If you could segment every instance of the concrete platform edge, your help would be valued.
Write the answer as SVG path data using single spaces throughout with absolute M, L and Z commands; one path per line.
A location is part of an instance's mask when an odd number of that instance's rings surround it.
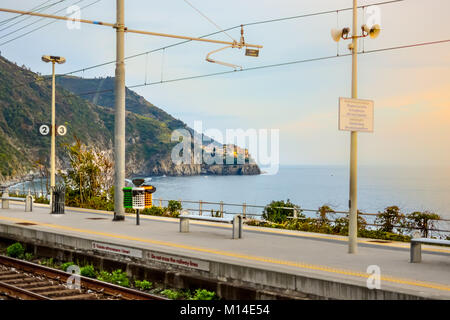
M 5 224 L 0 224 L 0 237 L 24 243 L 52 248 L 85 253 L 89 255 L 106 257 L 132 265 L 136 264 L 206 279 L 213 281 L 229 283 L 236 286 L 251 287 L 262 291 L 275 292 L 294 298 L 306 298 L 358 300 L 389 300 L 432 299 L 445 299 L 444 297 L 427 295 L 423 293 L 405 289 L 369 289 L 362 285 L 339 280 L 292 274 L 272 271 L 264 269 L 195 258 L 209 264 L 209 271 L 194 269 L 152 260 L 146 259 L 148 252 L 155 252 L 163 255 L 167 254 L 186 259 L 192 258 L 186 256 L 142 248 L 125 246 L 131 249 L 142 250 L 142 258 L 131 257 L 97 251 L 93 249 L 93 243 L 102 241 L 38 230 Z M 107 244 L 124 246 L 125 245 L 109 240 L 102 240 Z M 267 294 L 269 300 L 271 295 Z

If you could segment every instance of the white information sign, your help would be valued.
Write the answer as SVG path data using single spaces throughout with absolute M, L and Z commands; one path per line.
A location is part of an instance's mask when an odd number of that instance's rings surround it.
M 142 255 L 142 250 L 136 249 L 120 246 L 109 244 L 96 242 L 92 242 L 92 248 L 95 250 L 111 253 L 119 254 L 133 257 L 142 258 L 143 254 Z
M 194 258 L 187 258 L 189 257 L 184 258 L 167 254 L 158 253 L 149 251 L 147 254 L 147 259 L 152 260 L 159 262 L 171 264 L 200 270 L 209 271 L 210 267 L 208 261 L 199 260 Z
M 374 102 L 371 100 L 354 99 L 346 98 L 339 98 L 339 130 L 349 131 L 370 132 L 374 132 Z
M 50 132 L 50 127 L 47 125 L 41 125 L 39 129 L 41 135 L 48 135 Z
M 67 129 L 64 125 L 60 125 L 59 127 L 58 125 L 57 131 L 59 136 L 63 136 L 67 133 Z

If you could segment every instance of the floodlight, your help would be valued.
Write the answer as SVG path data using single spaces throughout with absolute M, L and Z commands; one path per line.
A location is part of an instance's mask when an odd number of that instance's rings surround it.
M 59 64 L 62 64 L 66 62 L 66 59 L 63 57 L 57 56 L 53 56 L 46 55 L 42 56 L 42 61 L 47 62 L 55 62 Z
M 364 34 L 364 33 L 368 35 L 370 32 L 370 28 L 365 24 L 361 26 L 362 32 L 363 30 L 363 36 Z
M 339 42 L 341 38 L 346 39 L 348 35 L 350 32 L 350 28 L 344 28 L 342 29 L 332 29 L 331 31 L 331 35 L 334 41 Z
M 46 55 L 42 56 L 42 61 L 47 62 L 51 62 L 51 60 L 50 56 Z
M 331 31 L 331 35 L 332 39 L 336 42 L 339 42 L 342 36 L 342 30 L 336 29 L 332 29 Z
M 373 39 L 377 38 L 381 30 L 380 26 L 378 24 L 374 24 L 376 25 L 373 25 L 369 32 L 370 37 Z

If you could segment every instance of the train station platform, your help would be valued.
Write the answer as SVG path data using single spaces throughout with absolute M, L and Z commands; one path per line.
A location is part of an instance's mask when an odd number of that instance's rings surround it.
M 62 215 L 50 215 L 48 206 L 35 204 L 32 212 L 24 212 L 23 204 L 10 203 L 10 209 L 0 209 L 0 237 L 57 248 L 62 248 L 115 257 L 119 260 L 129 261 L 224 282 L 280 291 L 287 293 L 300 293 L 321 298 L 342 299 L 450 299 L 450 247 L 422 246 L 422 263 L 409 263 L 410 243 L 392 242 L 369 239 L 359 239 L 357 254 L 348 254 L 347 237 L 341 236 L 256 227 L 244 225 L 243 239 L 231 239 L 231 225 L 199 221 L 190 221 L 190 233 L 179 233 L 179 219 L 141 215 L 141 224 L 137 227 L 134 214 L 127 214 L 125 221 L 113 222 L 111 212 L 66 207 L 66 213 Z M 366 283 L 376 284 L 371 275 L 372 270 L 380 270 L 380 288 L 370 289 Z

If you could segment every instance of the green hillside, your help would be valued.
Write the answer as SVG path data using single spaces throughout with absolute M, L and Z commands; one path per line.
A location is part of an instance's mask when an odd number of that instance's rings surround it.
M 44 164 L 49 164 L 50 136 L 41 136 L 38 129 L 43 124 L 50 124 L 51 116 L 51 80 L 46 77 L 44 81 L 39 75 L 13 63 L 0 56 L 0 181 L 22 176 L 36 171 L 35 164 L 38 161 Z M 159 108 L 153 105 L 134 92 L 126 89 L 126 147 L 127 175 L 192 175 L 204 173 L 215 174 L 260 174 L 258 165 L 227 166 L 183 165 L 175 166 L 169 157 L 174 144 L 170 140 L 173 129 L 184 128 L 193 131 L 181 121 L 174 118 Z M 64 145 L 73 143 L 76 135 L 84 144 L 95 146 L 104 151 L 111 151 L 113 147 L 114 121 L 114 78 L 87 79 L 63 76 L 57 78 L 56 103 L 56 125 L 67 125 L 68 132 L 66 136 L 57 138 L 58 169 L 66 169 L 68 163 Z M 99 92 L 95 94 L 81 94 L 88 92 Z

